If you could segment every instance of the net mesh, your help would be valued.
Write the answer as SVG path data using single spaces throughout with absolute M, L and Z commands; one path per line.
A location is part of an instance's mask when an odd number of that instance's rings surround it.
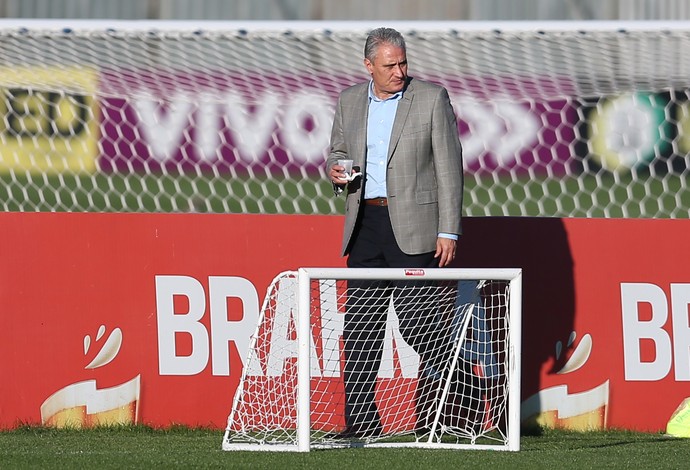
M 356 441 L 365 445 L 390 441 L 467 446 L 480 445 L 499 447 L 508 445 L 509 330 L 509 284 L 505 281 L 411 281 L 315 279 L 310 282 L 310 441 L 312 446 L 344 446 Z M 297 279 L 295 273 L 285 273 L 275 279 L 267 294 L 260 323 L 252 340 L 243 378 L 235 394 L 224 441 L 224 448 L 248 444 L 267 446 L 297 446 L 297 308 Z
M 316 23 L 294 27 L 287 22 L 264 28 L 245 28 L 232 23 L 205 29 L 205 23 L 77 23 L 69 27 L 27 21 L 23 28 L 12 22 L 0 25 L 0 210 L 23 211 L 124 211 L 336 214 L 342 211 L 342 200 L 334 198 L 323 169 L 337 94 L 348 85 L 367 79 L 361 56 L 367 29 L 354 23 L 350 29 Z M 465 215 L 493 215 L 689 217 L 688 158 L 690 151 L 690 114 L 688 110 L 690 25 L 681 22 L 666 30 L 660 25 L 644 30 L 613 26 L 596 30 L 540 29 L 470 29 L 454 23 L 432 29 L 413 23 L 399 28 L 406 35 L 411 75 L 447 86 L 458 118 L 466 173 Z

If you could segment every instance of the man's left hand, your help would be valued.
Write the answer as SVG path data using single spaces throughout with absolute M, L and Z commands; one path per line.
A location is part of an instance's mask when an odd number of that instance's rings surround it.
M 454 260 L 456 251 L 457 241 L 449 238 L 438 237 L 437 240 L 436 247 L 435 258 L 439 258 L 439 267 L 443 267 L 447 266 Z

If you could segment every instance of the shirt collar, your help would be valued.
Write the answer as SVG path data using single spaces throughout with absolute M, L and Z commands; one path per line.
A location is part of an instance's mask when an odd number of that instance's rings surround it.
M 368 90 L 369 101 L 374 101 L 381 102 L 391 100 L 398 100 L 402 97 L 404 89 L 385 99 L 381 99 L 377 97 L 376 96 L 373 91 L 373 80 L 370 80 Z

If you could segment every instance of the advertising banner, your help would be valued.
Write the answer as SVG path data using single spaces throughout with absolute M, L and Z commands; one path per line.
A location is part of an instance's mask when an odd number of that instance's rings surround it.
M 509 218 L 468 219 L 467 228 L 460 242 L 459 254 L 461 265 L 483 267 L 515 266 L 523 268 L 522 421 L 572 429 L 603 429 L 608 427 L 657 431 L 664 428 L 673 411 L 690 392 L 690 332 L 688 315 L 690 270 L 683 260 L 688 256 L 685 240 L 690 221 L 685 220 Z
M 98 74 L 93 70 L 74 67 L 70 68 L 52 67 L 13 67 L 0 69 L 0 73 L 5 83 L 22 84 L 11 88 L 0 88 L 0 172 L 14 171 L 40 173 L 88 173 L 96 171 L 99 138 L 99 111 L 94 94 L 98 85 Z M 68 91 L 76 88 L 89 91 L 78 93 Z
M 4 243 L 0 246 L 0 404 L 0 429 L 30 424 L 90 426 L 101 423 L 140 423 L 158 426 L 178 424 L 224 428 L 244 365 L 251 334 L 255 331 L 265 290 L 278 273 L 303 267 L 345 267 L 338 250 L 342 224 L 341 217 L 180 214 L 1 213 Z M 522 421 L 572 429 L 602 429 L 610 427 L 639 430 L 661 430 L 679 403 L 688 396 L 690 377 L 690 268 L 683 262 L 690 221 L 527 218 L 467 218 L 456 267 L 519 267 L 523 269 Z
M 105 70 L 101 74 L 100 85 L 104 93 L 102 114 L 99 168 L 106 172 L 136 169 L 154 171 L 163 169 L 192 171 L 196 168 L 221 172 L 242 172 L 254 168 L 301 173 L 305 171 L 316 172 L 322 165 L 328 148 L 334 111 L 339 93 L 348 86 L 366 80 L 366 76 L 320 76 L 241 74 L 237 73 L 157 75 L 131 71 L 125 83 L 129 94 L 142 94 L 136 99 L 117 98 L 122 91 L 123 79 Z M 419 77 L 447 86 L 457 117 L 466 168 L 470 174 L 481 171 L 536 169 L 558 175 L 566 174 L 571 157 L 578 117 L 576 106 L 569 100 L 536 98 L 527 102 L 510 99 L 511 89 L 540 96 L 536 90 L 556 88 L 568 90 L 567 79 L 556 80 L 546 77 L 538 80 L 486 77 Z
M 343 266 L 339 253 L 340 218 L 330 217 L 190 215 L 1 213 L 3 236 L 0 270 L 0 372 L 4 378 L 0 391 L 0 427 L 8 428 L 22 423 L 88 425 L 126 414 L 119 422 L 141 422 L 156 425 L 182 424 L 223 427 L 243 368 L 238 349 L 245 349 L 257 323 L 260 304 L 267 286 L 279 272 L 304 266 Z

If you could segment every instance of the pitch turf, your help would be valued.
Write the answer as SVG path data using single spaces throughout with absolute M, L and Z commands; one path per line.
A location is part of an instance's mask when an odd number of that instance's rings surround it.
M 0 175 L 0 210 L 17 211 L 176 212 L 248 213 L 263 214 L 342 214 L 344 198 L 334 198 L 332 187 L 325 179 L 308 176 L 300 179 L 237 176 L 187 175 L 132 174 L 62 175 Z M 684 175 L 669 174 L 662 177 L 635 179 L 629 174 L 615 176 L 609 174 L 599 177 L 589 176 L 544 179 L 524 178 L 516 180 L 506 177 L 482 179 L 466 178 L 464 212 L 468 216 L 521 216 L 630 217 L 644 216 L 686 218 L 690 204 L 690 189 Z
M 687 468 L 690 457 L 690 440 L 669 438 L 661 434 L 614 431 L 581 433 L 547 430 L 522 436 L 520 452 L 390 449 L 345 449 L 313 451 L 307 454 L 264 452 L 229 452 L 221 450 L 222 431 L 179 427 L 162 430 L 140 426 L 87 430 L 60 430 L 37 427 L 24 427 L 14 430 L 0 432 L 0 469 L 42 468 L 78 469 L 91 468 L 100 469 L 216 468 L 337 469 L 461 469 L 539 469 L 632 468 L 636 469 Z

